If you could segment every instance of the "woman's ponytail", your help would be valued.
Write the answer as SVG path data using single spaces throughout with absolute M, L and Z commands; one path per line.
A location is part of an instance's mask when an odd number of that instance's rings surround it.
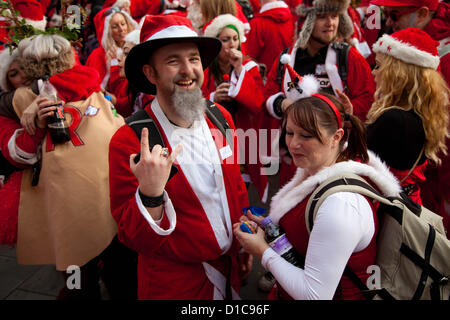
M 344 135 L 342 141 L 342 150 L 341 154 L 338 159 L 338 161 L 355 160 L 361 161 L 363 163 L 367 163 L 369 159 L 367 150 L 366 135 L 366 130 L 364 125 L 361 120 L 357 116 L 345 114 L 343 118 L 344 119 Z

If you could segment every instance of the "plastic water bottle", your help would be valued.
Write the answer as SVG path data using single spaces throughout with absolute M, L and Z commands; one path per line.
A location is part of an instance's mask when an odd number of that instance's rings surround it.
M 50 82 L 48 77 L 44 77 L 42 86 L 39 89 L 39 95 L 47 98 L 56 104 L 51 105 L 57 107 L 53 115 L 47 118 L 47 124 L 52 141 L 55 144 L 61 144 L 70 141 L 70 134 L 67 126 L 65 122 L 64 109 L 63 104 L 56 102 L 58 101 L 57 92 L 54 86 Z
M 265 238 L 269 245 L 272 249 L 286 260 L 296 266 L 303 268 L 304 266 L 304 260 L 298 253 L 289 241 L 283 229 L 279 226 L 273 223 L 269 217 L 265 217 L 261 222 L 265 229 Z

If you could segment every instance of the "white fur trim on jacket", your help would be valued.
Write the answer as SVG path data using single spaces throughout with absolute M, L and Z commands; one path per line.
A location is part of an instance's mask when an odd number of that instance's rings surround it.
M 283 1 L 276 1 L 274 2 L 266 3 L 261 7 L 259 12 L 262 13 L 269 10 L 273 9 L 282 8 L 289 8 L 287 4 Z
M 246 73 L 250 72 L 250 70 L 254 68 L 258 68 L 258 65 L 253 61 L 248 61 L 248 62 L 244 64 L 240 73 L 241 74 L 237 74 L 233 69 L 232 76 L 230 82 L 230 87 L 228 92 L 228 96 L 234 98 L 238 95 L 241 90 L 242 86 Z
M 365 164 L 353 161 L 339 162 L 329 167 L 325 167 L 313 176 L 305 177 L 305 171 L 299 167 L 294 176 L 272 199 L 270 207 L 270 217 L 274 223 L 278 224 L 281 218 L 288 212 L 296 206 L 316 189 L 324 181 L 340 173 L 352 173 L 369 178 L 380 190 L 383 195 L 388 196 L 396 196 L 402 191 L 398 181 L 388 168 L 373 152 L 369 151 L 369 163 Z
M 245 27 L 243 23 L 238 19 L 234 16 L 230 14 L 223 14 L 213 19 L 211 23 L 205 28 L 204 32 L 204 36 L 207 36 L 217 38 L 220 33 L 221 33 L 223 28 L 228 25 L 232 25 L 236 27 L 239 33 L 240 41 L 242 43 L 246 41 L 245 32 Z
M 385 34 L 373 45 L 373 51 L 389 55 L 404 62 L 427 68 L 431 68 L 435 70 L 438 68 L 440 61 L 439 57 L 431 54 L 427 52 L 421 50 L 409 44 L 400 41 L 396 39 L 389 35 Z

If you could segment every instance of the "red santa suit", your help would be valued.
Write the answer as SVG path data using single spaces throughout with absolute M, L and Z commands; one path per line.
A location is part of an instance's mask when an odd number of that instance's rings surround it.
M 120 66 L 112 66 L 110 69 L 110 78 L 108 82 L 108 88 L 110 92 L 114 94 L 116 98 L 116 102 L 115 107 L 117 110 L 117 112 L 125 118 L 132 114 L 133 110 L 132 97 L 131 93 L 129 90 L 128 80 L 120 76 Z
M 283 50 L 289 47 L 293 44 L 294 30 L 295 26 L 288 6 L 282 1 L 278 1 L 264 4 L 260 10 L 250 22 L 251 31 L 247 34 L 247 40 L 245 44 L 247 54 L 255 59 L 259 63 L 265 66 L 266 73 L 270 70 L 274 62 Z
M 322 169 L 313 176 L 308 176 L 303 169 L 299 168 L 292 180 L 279 191 L 272 199 L 270 217 L 275 224 L 279 224 L 285 231 L 290 243 L 305 259 L 305 268 L 297 268 L 269 249 L 264 252 L 262 259 L 262 265 L 273 274 L 279 283 L 274 290 L 278 290 L 278 296 L 283 299 L 363 299 L 362 292 L 343 273 L 346 264 L 365 283 L 370 275 L 366 269 L 375 263 L 378 223 L 374 204 L 362 195 L 348 192 L 337 193 L 327 198 L 320 206 L 311 233 L 307 231 L 305 216 L 306 205 L 311 195 L 320 184 L 330 178 L 343 172 L 356 174 L 367 179 L 386 196 L 396 196 L 401 189 L 391 172 L 373 153 L 369 153 L 370 159 L 368 165 L 353 161 L 341 162 Z M 272 291 L 270 297 L 277 297 Z
M 355 48 L 357 49 L 364 58 L 368 58 L 372 53 L 372 52 L 366 40 L 365 41 L 365 36 L 364 31 L 361 25 L 361 18 L 359 14 L 356 10 L 349 6 L 348 10 L 348 14 L 351 19 L 353 24 L 354 32 L 350 39 L 350 41 Z
M 140 151 L 140 142 L 132 129 L 126 125 L 117 130 L 110 144 L 110 179 L 111 209 L 118 226 L 118 236 L 121 242 L 139 253 L 138 274 L 138 298 L 146 299 L 224 299 L 226 290 L 227 274 L 231 285 L 231 293 L 234 298 L 238 298 L 240 283 L 237 257 L 240 247 L 232 234 L 232 224 L 238 221 L 241 214 L 241 209 L 248 204 L 248 196 L 235 159 L 237 152 L 237 142 L 231 150 L 225 138 L 207 117 L 197 122 L 189 129 L 178 128 L 169 122 L 156 99 L 146 109 L 157 125 L 166 146 L 171 150 L 180 142 L 184 147 L 176 162 L 179 172 L 169 180 L 165 187 L 164 195 L 163 216 L 161 221 L 154 221 L 142 203 L 138 194 L 138 181 L 130 169 L 129 163 L 130 155 Z M 233 129 L 234 127 L 231 116 L 223 107 L 218 106 Z M 193 159 L 189 156 L 200 157 Z
M 257 137 L 259 136 L 258 128 L 259 118 L 262 112 L 262 107 L 264 102 L 263 83 L 257 64 L 252 59 L 244 59 L 241 73 L 238 76 L 234 70 L 231 74 L 230 87 L 228 94 L 237 103 L 237 109 L 233 115 L 233 119 L 237 129 L 241 129 L 245 132 L 250 129 L 254 129 Z M 261 197 L 263 197 L 266 186 L 266 177 L 260 175 L 259 152 L 255 149 L 250 147 L 257 147 L 257 144 L 250 146 L 248 141 L 242 140 L 240 144 L 241 150 L 240 154 L 245 156 L 241 162 L 244 163 L 252 182 L 256 186 Z M 214 102 L 214 95 L 216 90 L 217 84 L 210 68 L 205 69 L 205 79 L 202 87 L 203 95 L 210 100 Z

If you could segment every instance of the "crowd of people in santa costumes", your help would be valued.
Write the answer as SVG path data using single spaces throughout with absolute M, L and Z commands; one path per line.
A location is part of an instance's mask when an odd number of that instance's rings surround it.
M 450 136 L 449 132 L 450 82 L 450 3 L 437 0 L 124 0 L 69 1 L 4 0 L 0 11 L 0 45 L 0 244 L 16 247 L 18 264 L 32 265 L 51 264 L 67 279 L 67 268 L 72 264 L 81 268 L 82 289 L 61 288 L 59 299 L 100 299 L 99 278 L 104 282 L 111 299 L 239 299 L 241 288 L 252 269 L 253 257 L 258 258 L 267 272 L 260 280 L 260 289 L 269 292 L 269 299 L 364 299 L 364 295 L 342 272 L 349 265 L 363 282 L 368 278 L 366 268 L 374 263 L 378 228 L 377 207 L 363 196 L 350 193 L 337 193 L 322 203 L 313 232 L 305 230 L 305 206 L 316 187 L 328 177 L 347 171 L 363 176 L 386 197 L 403 192 L 413 201 L 441 215 L 446 229 L 450 228 Z M 242 210 L 249 205 L 262 205 L 267 209 L 266 215 L 283 228 L 295 249 L 306 258 L 303 268 L 294 266 L 270 249 L 264 238 L 260 218 Z M 68 141 L 57 142 L 52 134 L 51 117 L 59 111 L 68 132 Z M 255 234 L 246 234 L 240 228 L 241 220 L 251 220 L 259 226 Z M 76 11 L 60 12 L 70 4 L 83 8 L 83 22 L 80 26 Z M 30 26 L 28 37 L 19 31 L 22 22 Z M 54 100 L 45 93 L 50 84 L 56 89 Z M 76 33 L 82 40 L 63 38 Z

